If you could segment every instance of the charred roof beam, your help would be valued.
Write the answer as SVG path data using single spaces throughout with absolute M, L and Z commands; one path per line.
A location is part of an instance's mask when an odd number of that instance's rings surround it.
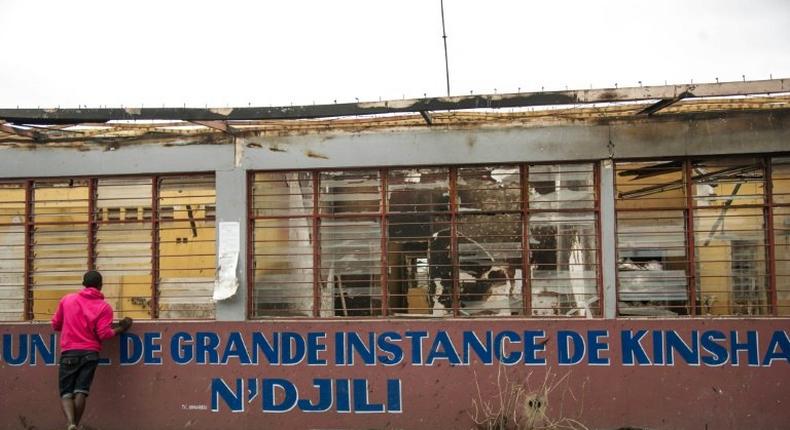
M 13 124 L 7 123 L 0 121 L 0 131 L 15 135 L 32 139 L 36 141 L 43 140 L 45 137 L 44 133 L 28 128 L 21 128 Z
M 433 124 L 433 119 L 429 111 L 420 111 L 420 114 L 425 121 L 428 126 L 432 126 Z
M 684 85 L 673 85 L 558 91 L 523 92 L 506 94 L 476 95 L 337 104 L 267 107 L 205 108 L 121 108 L 97 109 L 0 109 L 0 120 L 21 124 L 100 123 L 117 120 L 129 121 L 152 120 L 213 121 L 310 119 L 404 113 L 412 113 L 449 110 L 519 108 L 542 106 L 571 105 L 652 100 L 660 99 L 662 104 L 654 107 L 659 110 L 681 99 L 684 94 L 691 94 L 695 97 L 710 97 L 781 93 L 790 91 L 790 79 L 774 79 L 770 80 Z
M 236 136 L 237 130 L 232 127 L 225 121 L 210 121 L 192 120 L 191 123 L 202 126 L 221 131 L 232 136 Z
M 672 105 L 685 98 L 694 97 L 694 94 L 688 91 L 684 91 L 684 92 L 675 97 L 671 98 L 664 98 L 640 111 L 637 115 L 645 115 L 649 116 L 655 114 L 655 113 Z

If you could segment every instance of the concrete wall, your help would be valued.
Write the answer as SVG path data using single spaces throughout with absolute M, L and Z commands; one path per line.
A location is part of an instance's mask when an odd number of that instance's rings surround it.
M 476 404 L 496 407 L 497 390 L 510 384 L 523 390 L 517 403 L 521 409 L 548 401 L 542 424 L 579 422 L 592 429 L 637 428 L 666 429 L 741 428 L 782 429 L 790 419 L 790 393 L 785 385 L 790 378 L 790 321 L 783 319 L 607 320 L 538 320 L 530 319 L 425 321 L 396 319 L 368 321 L 291 321 L 185 323 L 139 322 L 121 347 L 118 339 L 108 342 L 104 354 L 113 364 L 99 368 L 85 423 L 101 429 L 153 428 L 168 429 L 262 428 L 473 428 Z M 249 170 L 517 162 L 600 161 L 603 189 L 601 199 L 605 317 L 614 317 L 615 245 L 613 174 L 609 159 L 782 152 L 790 150 L 790 112 L 713 115 L 696 118 L 648 119 L 608 124 L 459 129 L 432 128 L 353 133 L 337 132 L 295 136 L 251 136 L 213 145 L 132 145 L 71 148 L 0 146 L 0 179 L 213 171 L 216 177 L 217 222 L 236 221 L 246 232 L 247 174 Z M 55 339 L 46 324 L 0 324 L 0 428 L 57 428 L 62 422 L 56 393 Z M 400 342 L 405 359 L 393 367 L 380 362 L 391 354 L 376 344 L 376 365 L 338 363 L 336 333 L 359 333 L 366 342 L 368 334 L 406 337 L 408 333 L 426 332 L 422 360 L 429 356 L 434 340 L 446 332 L 456 346 L 466 331 L 483 339 L 509 331 L 517 337 L 543 330 L 534 344 L 506 341 L 507 352 L 535 353 L 544 363 L 531 366 L 523 360 L 514 365 L 472 363 L 457 365 L 447 358 L 436 358 L 432 364 L 413 361 L 414 341 Z M 224 349 L 240 333 L 250 348 L 250 336 L 257 331 L 271 337 L 277 332 L 309 339 L 308 333 L 319 334 L 316 359 L 327 363 L 310 366 L 307 360 L 294 365 L 242 364 L 237 352 L 217 351 L 216 364 L 200 364 L 195 356 L 186 364 L 176 363 L 184 347 L 194 346 L 200 333 L 208 349 L 199 353 L 212 362 L 213 338 Z M 333 378 L 333 404 L 327 412 L 311 413 L 296 409 L 286 413 L 264 412 L 262 383 L 276 377 L 297 386 L 301 396 L 318 401 L 313 379 Z M 388 413 L 345 413 L 337 380 L 367 380 L 370 404 L 387 404 Z M 241 259 L 238 270 L 241 288 L 235 297 L 217 304 L 216 314 L 219 321 L 240 321 L 246 318 L 246 258 Z M 234 412 L 218 398 L 218 411 L 211 411 L 212 395 L 219 386 L 218 378 L 233 392 L 243 379 L 244 412 Z M 667 337 L 671 329 L 696 351 L 683 360 L 675 345 L 673 365 L 667 365 Z M 583 342 L 587 353 L 577 364 L 560 365 L 561 348 L 569 342 Z M 401 405 L 387 402 L 388 380 L 400 380 Z M 140 351 L 147 344 L 148 353 L 121 366 L 121 359 Z M 628 358 L 648 358 L 644 365 L 629 365 Z M 434 359 L 447 352 L 445 343 L 434 349 Z M 598 342 L 598 361 L 588 352 Z M 248 245 L 242 232 L 242 256 Z M 641 342 L 625 341 L 641 334 Z
M 406 321 L 292 321 L 232 323 L 139 323 L 122 339 L 109 340 L 102 355 L 113 363 L 99 367 L 84 422 L 88 427 L 107 430 L 140 428 L 173 429 L 230 429 L 253 428 L 323 429 L 470 429 L 488 415 L 482 409 L 500 410 L 500 395 L 504 395 L 507 413 L 538 426 L 565 424 L 557 428 L 686 430 L 711 429 L 785 429 L 790 418 L 788 382 L 790 378 L 788 320 L 509 320 Z M 60 428 L 63 421 L 59 408 L 54 348 L 56 338 L 44 324 L 13 324 L 0 327 L 0 393 L 0 428 Z M 304 349 L 275 347 L 278 352 L 267 357 L 253 342 L 257 334 L 276 344 L 276 336 Z M 462 345 L 473 336 L 489 349 L 502 350 L 502 354 L 481 353 Z M 292 409 L 288 410 L 287 389 L 303 400 Z M 324 397 L 326 410 L 306 412 Z M 321 394 L 318 379 L 332 388 Z M 350 348 L 350 335 L 363 347 Z M 368 347 L 376 358 L 365 359 Z M 266 387 L 274 380 L 280 388 Z
M 246 231 L 247 206 L 246 173 L 251 170 L 488 163 L 547 162 L 633 158 L 778 152 L 790 150 L 790 111 L 707 114 L 692 117 L 660 117 L 599 124 L 582 123 L 547 126 L 486 126 L 456 129 L 446 128 L 398 129 L 358 132 L 327 132 L 297 135 L 268 135 L 227 138 L 221 144 L 190 144 L 188 140 L 168 146 L 153 144 L 108 145 L 99 143 L 70 148 L 47 146 L 0 146 L 0 178 L 26 178 L 95 175 L 214 172 L 216 176 L 218 222 L 231 221 L 240 223 L 242 232 Z M 217 320 L 243 320 L 246 315 L 246 259 L 241 258 L 237 271 L 241 287 L 237 295 L 217 305 Z M 607 221 L 613 219 L 613 194 L 602 193 L 602 236 L 605 268 L 614 264 L 614 225 Z M 605 291 L 612 293 L 614 286 L 614 269 L 603 271 Z M 602 179 L 605 184 L 612 184 L 611 169 L 603 162 Z M 614 317 L 613 295 L 609 294 L 609 300 L 605 302 L 605 316 Z M 243 256 L 246 248 L 246 234 L 240 238 Z

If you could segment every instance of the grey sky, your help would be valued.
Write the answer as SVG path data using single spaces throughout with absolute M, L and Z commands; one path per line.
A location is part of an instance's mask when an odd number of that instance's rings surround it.
M 4 49 L 0 61 L 0 107 L 99 106 L 175 106 L 276 105 L 322 103 L 445 95 L 445 88 L 439 0 L 361 1 L 155 1 L 116 2 L 100 1 L 30 1 L 0 0 L 0 40 Z M 730 80 L 790 77 L 790 0 L 713 1 L 497 1 L 445 0 L 452 94 L 503 92 L 577 88 L 659 84 Z

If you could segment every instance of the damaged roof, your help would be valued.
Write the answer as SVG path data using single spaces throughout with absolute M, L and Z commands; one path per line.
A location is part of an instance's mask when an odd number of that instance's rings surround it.
M 375 102 L 277 107 L 201 108 L 0 109 L 0 143 L 113 142 L 163 142 L 185 140 L 210 143 L 225 142 L 228 135 L 297 134 L 332 131 L 362 131 L 404 127 L 456 127 L 490 125 L 547 125 L 571 122 L 590 122 L 631 121 L 680 115 L 757 110 L 784 110 L 790 108 L 790 78 L 770 80 L 559 91 L 551 91 L 395 100 Z

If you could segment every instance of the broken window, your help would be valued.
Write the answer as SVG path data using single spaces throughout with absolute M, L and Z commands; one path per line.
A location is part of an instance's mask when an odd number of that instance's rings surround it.
M 0 321 L 11 321 L 25 319 L 25 241 L 26 187 L 25 183 L 0 183 Z
M 214 224 L 193 208 L 216 204 L 213 175 L 155 178 L 147 177 L 52 179 L 0 185 L 0 244 L 0 298 L 0 319 L 49 319 L 56 310 L 59 300 L 66 294 L 80 289 L 83 273 L 93 267 L 103 273 L 103 293 L 119 317 L 150 318 L 211 318 L 214 314 L 212 296 L 215 259 Z M 155 207 L 173 207 L 172 218 L 152 216 Z
M 253 230 L 252 243 L 253 258 L 251 271 L 253 316 L 312 316 L 314 307 L 314 247 L 313 214 L 314 202 L 313 183 L 314 177 L 311 172 L 275 172 L 271 173 L 258 173 L 253 176 L 251 209 L 253 216 L 250 225 Z
M 689 300 L 685 216 L 686 199 L 683 166 L 682 161 L 618 162 L 615 171 L 617 223 L 617 239 L 618 309 L 621 316 L 670 316 L 688 313 Z
M 590 164 L 559 164 L 555 165 L 530 165 L 528 179 L 529 231 L 531 306 L 533 316 L 591 316 L 600 314 L 597 221 L 594 166 Z
M 457 202 L 458 206 L 457 231 L 459 294 L 459 314 L 464 315 L 494 315 L 505 316 L 522 314 L 524 305 L 522 295 L 524 272 L 523 268 L 524 258 L 522 246 L 524 221 L 521 179 L 521 170 L 519 166 L 478 166 L 457 168 Z
M 450 168 L 414 168 L 410 169 L 392 169 L 387 172 L 387 227 L 387 262 L 388 266 L 390 305 L 394 314 L 422 314 L 445 315 L 453 313 L 453 280 L 450 247 Z
M 771 167 L 772 179 L 772 200 L 774 205 L 773 212 L 773 223 L 774 261 L 777 314 L 782 315 L 790 315 L 790 158 L 773 158 Z
M 753 158 L 721 158 L 712 159 L 617 163 L 617 198 L 619 271 L 618 299 L 620 315 L 763 315 L 771 313 L 770 279 L 766 251 L 766 217 L 770 210 L 766 203 L 764 160 Z
M 88 269 L 89 237 L 90 224 L 89 209 L 90 201 L 88 179 L 83 179 L 34 181 L 32 192 L 32 233 L 31 246 L 32 258 L 30 286 L 32 293 L 32 310 L 34 319 L 49 319 L 56 311 L 60 298 L 66 294 L 80 289 L 84 272 Z
M 370 316 L 381 315 L 384 297 L 381 284 L 382 264 L 382 219 L 381 214 L 382 182 L 378 171 L 322 171 L 319 180 L 320 245 L 321 289 L 321 316 Z
M 541 292 L 557 294 L 551 315 L 598 315 L 598 276 L 594 169 L 592 164 L 576 165 L 536 166 L 535 180 L 553 184 L 542 196 L 535 195 L 537 208 L 534 214 L 525 212 L 525 166 L 515 165 L 448 168 L 444 167 L 256 173 L 252 176 L 253 290 L 253 316 L 284 315 L 339 317 L 421 314 L 440 316 L 506 316 L 522 314 L 530 301 L 523 300 L 530 274 L 523 268 L 530 259 L 524 254 L 525 225 L 530 217 L 536 224 L 535 231 L 552 230 L 536 243 L 550 247 L 533 254 L 536 265 L 543 256 L 544 272 L 532 274 Z
M 119 317 L 128 316 L 137 319 L 151 318 L 152 264 L 151 248 L 153 225 L 149 220 L 144 222 L 137 220 L 136 213 L 138 207 L 144 207 L 151 204 L 152 196 L 152 178 L 99 178 L 97 182 L 96 208 L 99 213 L 108 208 L 126 207 L 124 220 L 109 218 L 96 224 L 95 245 L 96 269 L 103 274 L 103 293 L 106 299 L 113 307 Z
M 717 315 L 763 315 L 769 313 L 767 290 L 767 270 L 765 262 L 764 189 L 764 178 L 761 160 L 749 158 L 730 158 L 713 160 L 691 160 L 693 204 L 695 254 L 697 266 L 697 293 L 701 313 Z
M 170 176 L 159 178 L 158 191 L 158 207 L 173 207 L 172 218 L 160 219 L 158 226 L 158 267 L 159 271 L 157 305 L 155 309 L 159 318 L 177 319 L 194 318 L 214 318 L 215 305 L 212 299 L 216 266 L 215 234 L 215 220 L 205 218 L 205 211 L 197 211 L 199 207 L 216 204 L 215 182 L 213 174 L 204 176 Z

